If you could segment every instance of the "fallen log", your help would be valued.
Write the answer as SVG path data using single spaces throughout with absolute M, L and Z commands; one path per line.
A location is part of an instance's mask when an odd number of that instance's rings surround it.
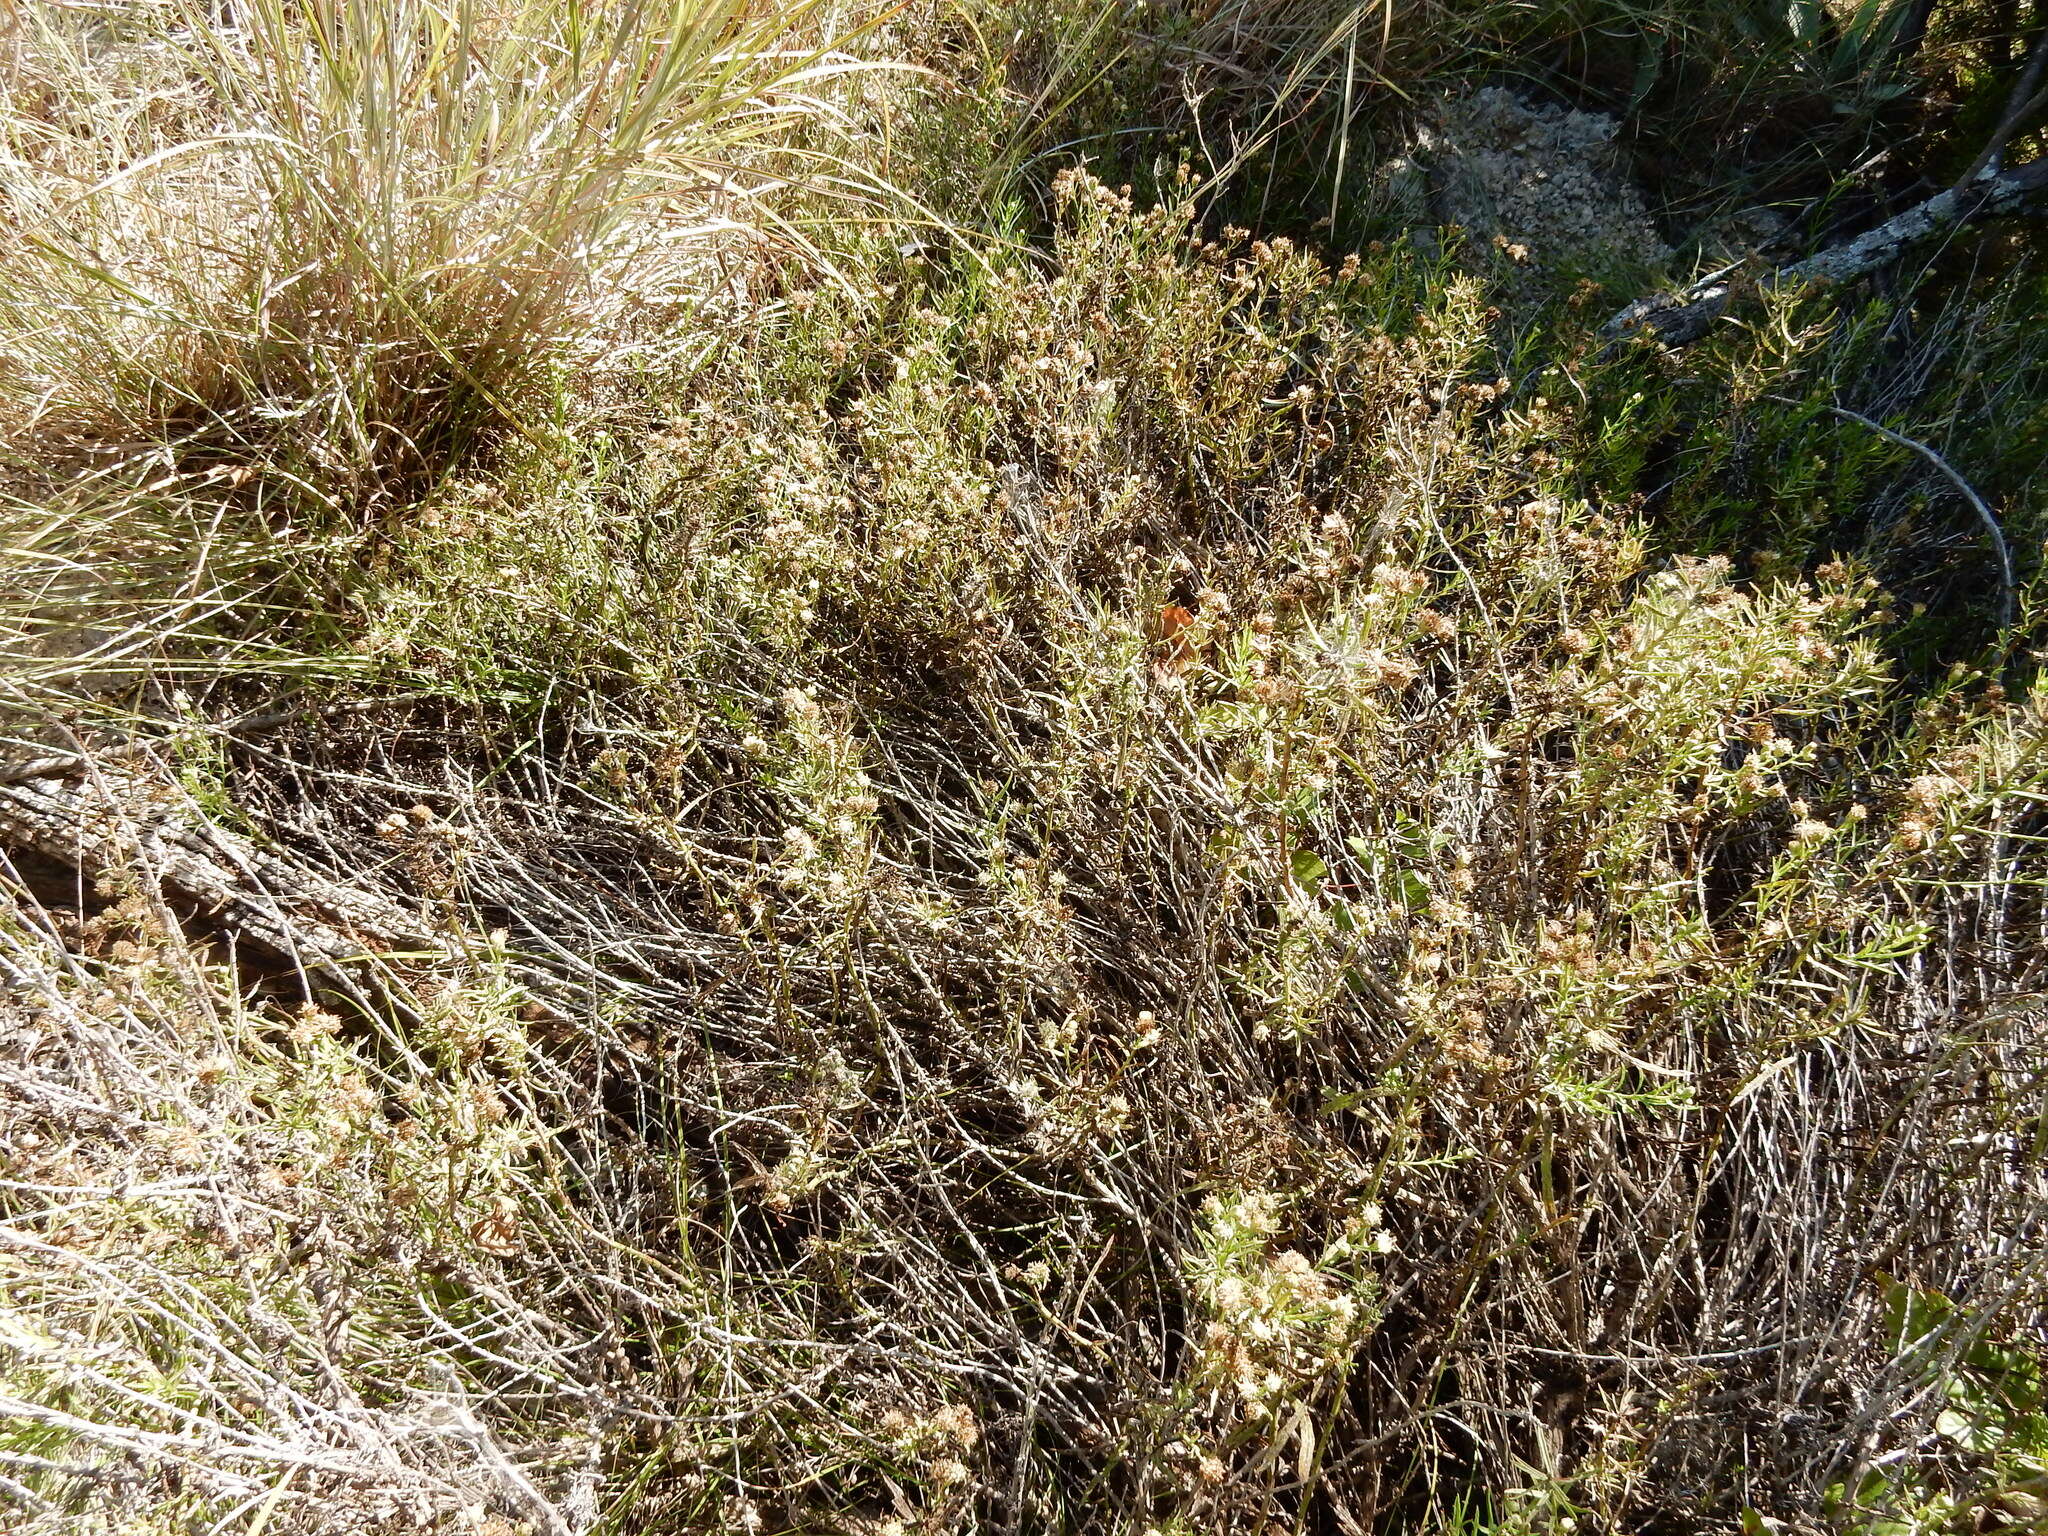
M 86 772 L 8 780 L 0 773 L 0 849 L 24 851 L 96 878 L 136 869 L 200 919 L 294 967 L 331 973 L 346 963 L 384 954 L 446 956 L 450 946 L 401 905 L 382 895 L 339 884 L 208 821 L 177 789 L 137 777 Z
M 1936 194 L 1863 235 L 1765 275 L 1756 286 L 1768 290 L 1815 283 L 1843 283 L 1883 267 L 1923 241 L 1985 218 L 2018 212 L 2048 190 L 2048 156 L 2013 169 L 1988 168 L 1970 181 Z M 1615 343 L 1646 334 L 1669 347 L 1681 347 L 1699 339 L 1726 313 L 1735 296 L 1734 268 L 1725 268 L 1679 292 L 1638 299 L 1611 317 L 1601 333 Z

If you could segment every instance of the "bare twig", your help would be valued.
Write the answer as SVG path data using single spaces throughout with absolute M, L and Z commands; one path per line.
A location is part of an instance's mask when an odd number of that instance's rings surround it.
M 1979 154 L 1955 184 L 1958 188 L 1968 186 L 1988 169 L 1995 170 L 1999 167 L 2004 150 L 2029 117 L 2048 103 L 2048 88 L 2041 85 L 2044 68 L 2048 68 L 2048 22 L 2044 22 L 2032 47 L 2025 67 L 2009 94 L 2006 107 L 1997 126 Z
M 1977 514 L 1984 527 L 1999 564 L 2001 579 L 2001 627 L 2010 627 L 2015 616 L 2017 582 L 2009 545 L 1994 513 L 1970 484 L 1943 456 L 1927 444 L 1893 430 L 1858 412 L 1834 404 L 1825 408 L 1838 418 L 1850 421 L 1919 454 L 1936 467 L 1955 487 Z M 1772 395 L 1765 398 L 1796 407 L 1801 403 L 1785 397 Z

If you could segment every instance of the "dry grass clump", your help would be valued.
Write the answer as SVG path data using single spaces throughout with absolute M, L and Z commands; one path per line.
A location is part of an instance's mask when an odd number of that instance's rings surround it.
M 288 4 L 275 0 L 218 8 L 177 3 L 24 10 L 9 31 L 8 292 L 0 311 L 14 403 L 9 435 L 43 454 L 68 441 L 128 484 L 174 475 L 225 478 L 275 515 L 360 520 L 385 515 L 497 440 L 542 435 L 554 369 L 588 363 L 626 338 L 623 311 L 706 260 L 707 234 L 773 227 L 764 204 L 796 171 L 794 127 L 832 120 L 817 92 L 850 66 L 804 5 L 770 12 L 724 0 L 639 0 L 592 10 L 549 4 Z
M 587 1368 L 567 1362 L 602 1351 L 522 1275 L 523 1230 L 548 1200 L 543 1157 L 552 1129 L 534 1116 L 533 1065 L 506 986 L 488 956 L 419 983 L 404 1038 L 382 1053 L 313 1003 L 250 1009 L 222 956 L 184 941 L 143 856 L 133 867 L 103 873 L 93 915 L 67 933 L 33 917 L 9 921 L 4 964 L 26 1007 L 11 1020 L 7 1051 L 8 1328 L 4 1345 L 7 1493 L 20 1531 L 181 1530 L 196 1520 L 323 1530 L 511 1529 L 485 1515 L 493 1506 L 559 1531 L 577 1505 L 577 1453 L 567 1437 L 522 1471 L 500 1437 L 519 1443 L 513 1420 L 477 1420 L 475 1366 L 496 1358 L 512 1394 Z M 596 1430 L 587 1413 L 566 1434 Z
M 281 416 L 245 479 L 185 474 L 197 437 L 136 412 L 127 376 L 65 375 L 73 414 L 22 418 L 7 732 L 24 764 L 0 774 L 6 870 L 0 1491 L 30 1530 L 981 1531 L 1916 1529 L 2018 1525 L 2042 1497 L 2041 835 L 2048 715 L 2009 648 L 1931 682 L 1853 517 L 1885 533 L 1922 486 L 1883 439 L 1816 470 L 1815 375 L 1870 346 L 1887 413 L 1926 409 L 1956 308 L 1907 349 L 1785 304 L 1678 378 L 1653 358 L 1600 359 L 1567 308 L 1508 335 L 1483 279 L 1404 242 L 1342 258 L 1199 220 L 1197 177 L 1167 169 L 1159 205 L 1072 169 L 1049 183 L 1043 245 L 861 229 L 813 254 L 750 238 L 676 279 L 697 307 L 632 322 L 640 347 L 598 381 L 558 367 L 610 332 L 602 298 L 532 311 L 537 351 L 490 374 L 517 401 L 478 441 L 312 537 L 241 491 L 297 464 L 316 487 L 414 462 L 385 441 L 321 460 L 349 413 Z M 451 183 L 436 139 L 416 216 L 475 217 L 533 256 L 495 181 Z M 83 451 L 117 420 L 169 468 L 145 484 Z M 450 393 L 414 380 L 400 404 L 440 431 Z M 14 333 L 23 371 L 85 343 Z M 1981 354 L 2016 379 L 2032 354 L 2016 329 Z M 84 336 L 128 321 L 79 295 Z M 1999 482 L 2015 531 L 2039 509 Z M 150 379 L 195 373 L 138 351 Z

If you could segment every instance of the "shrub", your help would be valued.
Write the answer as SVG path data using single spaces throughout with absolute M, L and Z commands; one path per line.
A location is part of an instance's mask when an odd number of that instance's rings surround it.
M 1778 1528 L 2023 1518 L 2038 1475 L 2040 881 L 2034 870 L 2046 726 L 2020 626 L 1982 649 L 1983 612 L 1942 625 L 1901 611 L 1896 516 L 1925 460 L 1819 409 L 1840 383 L 1914 433 L 1961 416 L 1979 381 L 1915 386 L 1956 347 L 2032 381 L 2034 350 L 2018 326 L 1975 322 L 2025 293 L 1929 293 L 1924 337 L 1902 353 L 1880 312 L 1784 302 L 1680 363 L 1603 351 L 1568 298 L 1508 322 L 1440 240 L 1340 254 L 1207 223 L 1202 176 L 1167 165 L 1161 200 L 1066 168 L 1044 185 L 1047 222 L 1021 241 L 1026 128 L 1006 116 L 1012 80 L 908 86 L 1019 137 L 927 171 L 993 179 L 984 230 L 924 221 L 738 241 L 692 272 L 690 306 L 624 329 L 570 299 L 517 360 L 489 358 L 518 407 L 400 493 L 309 525 L 236 498 L 347 435 L 316 411 L 239 439 L 146 415 L 119 374 L 67 385 L 92 412 L 18 417 L 11 736 L 35 760 L 0 782 L 15 908 L 0 927 L 22 1008 L 8 1048 L 5 1490 L 42 1527 L 819 1531 Z M 2039 512 L 2014 469 L 2020 434 L 1983 425 L 1950 447 L 1993 489 L 2018 543 Z M 74 457 L 112 418 L 147 436 L 163 484 Z M 574 25 L 575 8 L 477 13 L 477 26 Z M 430 177 L 419 213 L 497 217 Z M 848 88 L 847 133 L 865 138 L 892 98 Z M 516 269 L 540 248 L 508 211 L 501 247 Z M 77 339 L 15 343 L 16 379 Z M 615 366 L 572 368 L 599 340 L 639 339 Z

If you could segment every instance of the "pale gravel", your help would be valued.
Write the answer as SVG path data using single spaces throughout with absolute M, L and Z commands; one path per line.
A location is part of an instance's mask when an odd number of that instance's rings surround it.
M 1496 271 L 1503 264 L 1531 269 L 1531 273 L 1659 265 L 1671 257 L 1616 142 L 1617 124 L 1612 117 L 1528 101 L 1505 87 L 1489 87 L 1439 100 L 1418 127 L 1408 153 L 1385 166 L 1386 190 L 1411 213 L 1466 231 L 1466 258 Z

